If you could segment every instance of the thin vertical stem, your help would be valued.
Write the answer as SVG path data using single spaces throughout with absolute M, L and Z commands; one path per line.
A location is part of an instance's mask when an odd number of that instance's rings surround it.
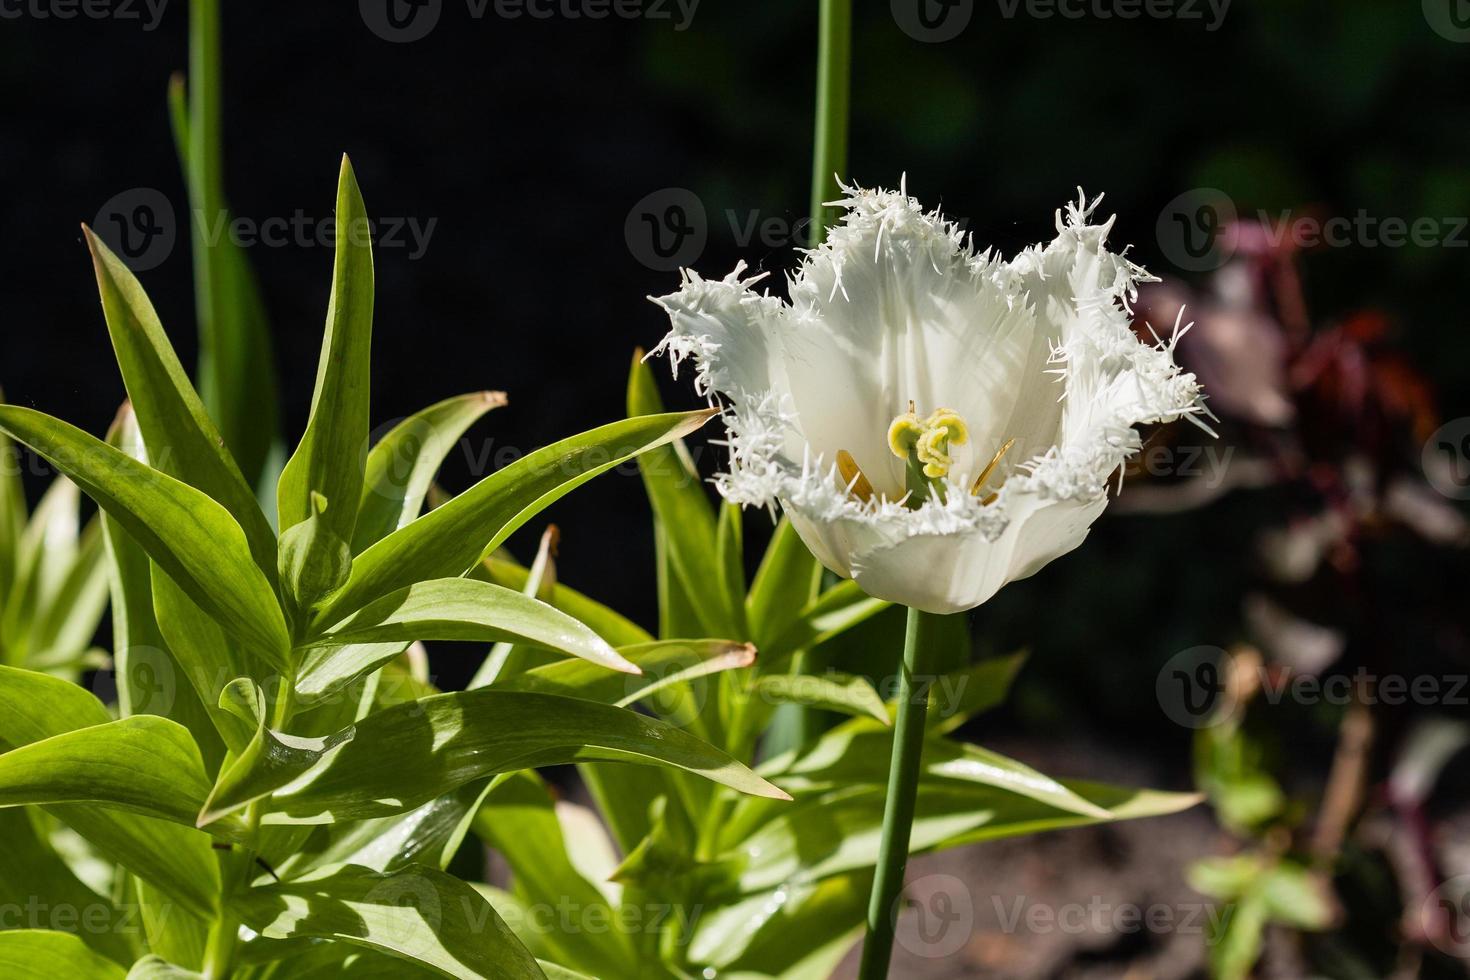
M 811 222 L 809 239 L 813 248 L 822 241 L 835 209 L 822 206 L 837 196 L 836 174 L 846 175 L 849 119 L 851 44 L 851 0 L 820 0 L 816 105 L 810 211 Z
M 223 301 L 218 242 L 211 241 L 210 229 L 218 229 L 224 217 L 222 159 L 220 14 L 218 0 L 191 0 L 189 23 L 189 70 L 187 86 L 188 114 L 186 165 L 189 179 L 193 266 L 200 340 L 200 393 L 210 414 L 230 432 L 223 405 L 225 381 L 219 376 L 225 362 L 220 346 L 221 305 Z
M 929 692 L 933 679 L 929 666 L 931 646 L 942 617 L 910 608 L 908 614 L 903 661 L 900 676 L 894 738 L 877 867 L 867 918 L 867 933 L 861 960 L 859 980 L 880 980 L 888 974 L 896 922 L 896 902 L 902 890 L 921 766 Z

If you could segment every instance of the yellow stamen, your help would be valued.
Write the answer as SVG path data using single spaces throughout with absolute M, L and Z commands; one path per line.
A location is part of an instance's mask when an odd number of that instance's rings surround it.
M 951 445 L 964 445 L 969 439 L 967 426 L 962 417 L 952 409 L 940 408 L 921 421 L 915 412 L 911 401 L 910 411 L 895 418 L 889 427 L 888 438 L 890 450 L 899 458 L 908 460 L 912 457 L 921 465 L 924 476 L 932 480 L 941 479 L 947 475 L 954 461 L 948 450 Z
M 843 481 L 848 490 L 860 500 L 865 503 L 869 502 L 874 495 L 873 487 L 861 470 L 852 455 L 846 450 L 839 450 L 836 457 L 837 467 Z
M 897 416 L 892 422 L 888 431 L 888 444 L 891 451 L 901 459 L 907 459 L 919 440 L 924 434 L 925 428 L 912 410 L 910 412 Z
M 1016 439 L 1012 438 L 1004 443 L 981 472 L 973 484 L 971 490 L 972 494 L 978 495 L 1007 451 L 1014 445 Z M 993 493 L 982 499 L 982 504 L 988 505 L 996 499 L 997 494 Z

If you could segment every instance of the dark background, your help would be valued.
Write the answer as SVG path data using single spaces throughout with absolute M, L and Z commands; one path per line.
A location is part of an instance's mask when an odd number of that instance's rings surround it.
M 367 27 L 356 3 L 229 3 L 224 13 L 226 186 L 239 216 L 330 218 L 339 154 L 351 154 L 371 215 L 435 223 L 424 255 L 379 248 L 373 397 L 375 420 L 397 419 L 452 393 L 503 387 L 512 401 L 475 428 L 471 449 L 529 448 L 620 416 L 629 354 L 660 339 L 665 318 L 643 297 L 675 289 L 678 276 L 646 265 L 647 251 L 624 233 L 635 204 L 687 187 L 706 210 L 707 246 L 683 257 L 705 274 L 724 275 L 738 258 L 778 273 L 794 264 L 789 234 L 741 245 L 732 230 L 756 218 L 790 226 L 805 215 L 810 164 L 816 3 L 702 1 L 685 31 L 672 19 L 471 16 L 463 0 L 446 0 L 437 28 L 415 43 L 389 43 Z M 1052 214 L 1082 185 L 1120 215 L 1115 238 L 1155 272 L 1174 272 L 1154 229 L 1168 202 L 1197 187 L 1220 187 L 1242 211 L 1317 208 L 1324 214 L 1446 218 L 1470 213 L 1470 46 L 1436 34 L 1419 2 L 1236 0 L 1216 30 L 1207 6 L 1193 20 L 1006 17 L 998 0 L 975 3 L 968 27 L 947 43 L 923 43 L 902 30 L 889 3 L 861 0 L 855 18 L 850 177 L 864 184 L 894 185 L 906 172 L 911 193 L 964 219 L 979 241 L 1011 251 L 1052 235 Z M 186 66 L 186 3 L 170 0 L 155 30 L 135 20 L 12 16 L 0 21 L 0 375 L 9 401 L 41 408 L 100 434 L 122 398 L 78 225 L 120 192 L 155 187 L 184 215 L 185 199 L 164 105 L 168 76 Z M 1152 682 L 1160 662 L 1184 647 L 1231 642 L 1248 565 L 1239 528 L 1274 501 L 1243 498 L 1175 518 L 1105 517 L 1086 549 L 1005 592 L 976 615 L 977 633 L 990 650 L 1029 643 L 1036 655 L 1018 704 L 1031 723 L 1169 738 L 1153 750 L 1183 762 L 1189 742 L 1154 706 Z M 1389 314 L 1393 342 L 1432 378 L 1446 419 L 1466 415 L 1466 238 L 1457 247 L 1338 247 L 1309 256 L 1306 289 L 1320 321 L 1370 305 Z M 642 488 L 626 469 L 575 493 L 547 515 L 562 527 L 561 578 L 648 623 L 654 613 L 652 545 Z M 288 436 L 299 436 L 309 405 L 332 265 L 329 246 L 252 247 L 272 319 Z M 195 351 L 188 239 L 182 229 L 171 255 L 141 277 L 187 364 Z M 458 490 L 472 477 L 465 459 L 452 459 L 443 482 Z M 697 404 L 686 382 L 664 385 L 671 405 Z M 525 560 L 543 521 L 512 541 Z M 758 543 L 769 521 L 752 513 L 747 532 Z

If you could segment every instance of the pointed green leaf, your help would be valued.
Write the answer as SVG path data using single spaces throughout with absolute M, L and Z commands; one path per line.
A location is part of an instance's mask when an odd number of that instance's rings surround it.
M 546 595 L 544 589 L 537 589 L 538 597 L 587 625 L 614 646 L 620 647 L 649 642 L 655 639 L 647 631 L 619 613 L 558 581 Z M 525 592 L 530 578 L 529 570 L 504 557 L 504 551 L 486 558 L 471 575 L 518 592 Z
M 739 620 L 744 617 L 731 608 L 728 592 L 721 587 L 724 573 L 718 549 L 717 518 L 707 492 L 681 441 L 644 453 L 639 459 L 639 466 L 656 520 L 665 535 L 670 560 L 679 579 L 700 597 L 692 606 L 703 633 L 714 636 L 744 636 Z M 663 406 L 651 371 L 637 350 L 631 366 L 627 391 L 627 411 L 633 417 L 663 412 Z
M 387 874 L 351 865 L 293 881 L 257 888 L 239 894 L 232 903 L 247 925 L 268 939 L 323 938 L 373 949 L 422 965 L 451 978 L 484 978 L 488 980 L 544 980 L 535 960 L 485 900 L 468 885 L 433 868 L 415 865 Z
M 578 698 L 627 707 L 674 685 L 753 665 L 758 654 L 752 645 L 723 640 L 668 640 L 619 648 L 619 653 L 643 671 L 640 675 L 622 676 L 612 674 L 584 661 L 566 660 L 538 667 L 497 684 L 496 690 L 532 691 Z
M 0 429 L 0 598 L 8 597 L 15 579 L 18 547 L 27 521 L 26 501 L 20 475 L 22 471 L 20 452 L 4 431 Z M 5 661 L 4 646 L 0 643 L 0 663 Z M 0 404 L 4 403 L 4 392 L 0 389 Z
M 136 961 L 126 975 L 126 980 L 205 980 L 200 973 L 175 965 L 156 955 L 148 955 Z
M 868 597 L 854 582 L 844 581 L 830 589 L 804 608 L 793 623 L 784 630 L 777 638 L 762 649 L 763 670 L 774 671 L 798 650 L 821 644 L 860 624 L 890 606 L 888 602 Z
M 637 673 L 639 669 L 583 624 L 547 604 L 500 586 L 468 579 L 441 579 L 417 583 L 373 603 L 307 647 L 297 682 L 297 692 L 308 702 L 322 697 L 365 672 L 381 665 L 415 640 L 483 641 L 524 643 L 585 659 L 603 670 Z
M 157 716 L 138 716 L 56 735 L 0 754 L 0 806 L 91 803 L 191 826 L 210 789 L 195 743 L 181 725 Z M 231 824 L 219 828 L 220 835 L 234 839 L 239 829 Z
M 219 890 L 216 864 L 206 835 L 181 826 L 120 811 L 85 805 L 54 805 L 45 809 L 69 826 L 109 858 L 163 890 L 186 908 L 207 914 L 213 909 Z M 87 690 L 61 679 L 31 671 L 0 667 L 0 748 L 24 746 L 90 726 L 107 724 L 111 719 L 105 707 Z
M 84 941 L 95 951 L 119 963 L 131 961 L 131 948 L 122 930 L 127 923 L 126 915 L 80 881 L 65 862 L 37 832 L 29 810 L 22 808 L 0 809 L 0 893 L 10 899 L 24 895 L 33 897 L 32 913 L 24 923 L 34 928 L 76 929 L 82 919 L 89 926 L 80 933 Z M 18 924 L 13 918 L 9 926 Z
M 746 601 L 746 612 L 754 641 L 759 648 L 772 643 L 795 622 L 803 610 L 818 597 L 822 568 L 800 538 L 788 518 L 783 516 L 778 523 L 756 574 Z
M 0 426 L 41 454 L 70 477 L 109 514 L 118 521 L 190 598 L 265 656 L 282 658 L 288 645 L 284 619 L 268 580 L 251 559 L 244 533 L 223 507 L 201 492 L 135 460 L 72 426 L 31 410 L 0 405 Z
M 270 793 L 266 821 L 317 823 L 382 816 L 407 811 L 475 779 L 519 769 L 586 761 L 632 762 L 684 770 L 745 793 L 784 799 L 786 795 L 721 751 L 672 726 L 625 709 L 551 695 L 485 689 L 434 696 L 380 711 L 330 737 L 310 740 L 277 735 L 294 751 L 267 753 L 250 777 L 231 784 L 228 794 L 217 790 L 206 818 L 215 819 Z
M 280 543 L 280 575 L 284 591 L 295 609 L 309 609 L 321 599 L 340 588 L 347 580 L 352 565 L 352 552 L 347 542 L 337 536 L 326 517 L 329 503 L 323 495 L 313 491 L 311 495 L 311 516 L 282 532 Z
M 600 976 L 635 976 L 639 973 L 637 956 L 626 931 L 614 928 L 605 933 L 575 927 L 577 923 L 616 922 L 615 910 L 596 886 L 577 869 L 568 856 L 568 842 L 554 808 L 550 790 L 535 773 L 526 772 L 504 776 L 493 783 L 473 824 L 476 834 L 509 862 L 517 896 L 531 908 L 571 906 L 579 917 L 570 929 L 549 928 L 540 942 L 556 960 L 573 963 Z
M 931 689 L 931 709 L 927 716 L 931 730 L 943 733 L 952 732 L 970 719 L 1004 703 L 1013 682 L 1027 658 L 1027 653 L 1020 653 L 983 660 L 961 673 L 945 675 L 937 679 Z
M 775 889 L 794 877 L 809 881 L 871 868 L 875 864 L 882 827 L 885 786 L 848 786 L 808 796 L 763 817 L 753 812 L 743 819 L 739 816 L 727 826 L 727 834 L 741 838 L 723 857 L 742 893 Z M 1049 804 L 989 786 L 926 782 L 920 786 L 910 848 L 913 854 L 979 841 L 1031 834 L 1045 830 L 1174 813 L 1198 803 L 1198 795 L 1132 789 L 1069 781 L 1066 787 L 1111 817 L 1104 819 L 1060 810 Z
M 155 616 L 151 564 L 146 554 L 115 520 L 103 512 L 100 516 L 109 562 L 115 674 L 119 712 L 124 718 L 136 714 L 154 714 L 172 718 L 187 727 L 200 748 L 207 770 L 215 771 L 223 755 L 223 744 L 193 686 L 183 678 L 181 667 L 167 647 Z M 108 443 L 137 459 L 144 451 L 131 407 L 124 405 L 108 434 Z
M 443 461 L 470 426 L 487 412 L 506 404 L 505 393 L 496 391 L 482 391 L 445 400 L 419 412 L 397 425 L 373 447 L 368 456 L 362 497 L 352 549 L 356 555 L 418 517 L 428 490 Z
M 274 575 L 276 560 L 275 536 L 257 503 L 254 494 L 181 365 L 151 303 L 134 274 L 84 225 L 84 234 L 91 252 L 104 314 L 116 356 L 148 454 L 147 460 L 154 468 L 196 488 L 223 506 L 243 529 L 256 565 L 269 577 Z
M 866 678 L 833 671 L 820 674 L 787 674 L 766 676 L 755 679 L 750 696 L 773 703 L 790 703 L 838 712 L 842 714 L 873 718 L 883 725 L 890 725 L 891 721 L 884 701 Z
M 45 930 L 19 929 L 0 932 L 0 975 L 10 980 L 56 980 L 61 977 L 70 980 L 124 980 L 126 974 L 122 967 L 89 948 L 76 936 L 70 933 Z
M 631 457 L 695 430 L 713 416 L 710 411 L 633 418 L 591 430 L 536 451 L 489 476 L 465 492 L 376 543 L 356 558 L 349 582 L 315 618 L 319 626 L 329 625 L 376 599 L 423 580 L 463 575 L 525 522 L 566 493 Z
M 374 293 L 374 274 L 370 222 L 350 163 L 344 155 L 340 171 L 335 218 L 335 251 L 332 289 L 311 412 L 306 432 L 282 473 L 278 491 L 279 524 L 283 531 L 311 517 L 310 493 L 318 492 L 334 505 L 327 513 L 327 524 L 343 542 L 353 542 L 359 501 L 362 497 L 369 425 L 370 360 Z

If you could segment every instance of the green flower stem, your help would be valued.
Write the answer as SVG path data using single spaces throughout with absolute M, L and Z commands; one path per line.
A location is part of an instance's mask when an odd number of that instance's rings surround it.
M 216 226 L 224 213 L 223 194 L 221 108 L 221 52 L 219 0 L 191 0 L 189 15 L 189 47 L 187 157 L 193 219 L 189 223 L 193 238 L 193 258 L 197 316 L 200 329 L 200 393 L 212 417 L 222 418 L 221 398 L 227 382 L 219 375 L 227 361 L 220 349 L 220 307 L 224 300 L 220 249 L 209 241 L 208 229 Z
M 822 205 L 837 196 L 836 174 L 846 175 L 849 116 L 852 0 L 820 0 L 817 84 L 810 213 L 811 217 L 810 239 L 812 247 L 820 244 L 836 210 Z
M 929 694 L 933 679 L 929 655 L 944 617 L 910 608 L 908 613 L 903 662 L 900 677 L 893 746 L 876 874 L 871 895 L 859 976 L 860 980 L 879 980 L 887 976 L 894 936 L 897 900 L 902 890 L 921 767 Z

